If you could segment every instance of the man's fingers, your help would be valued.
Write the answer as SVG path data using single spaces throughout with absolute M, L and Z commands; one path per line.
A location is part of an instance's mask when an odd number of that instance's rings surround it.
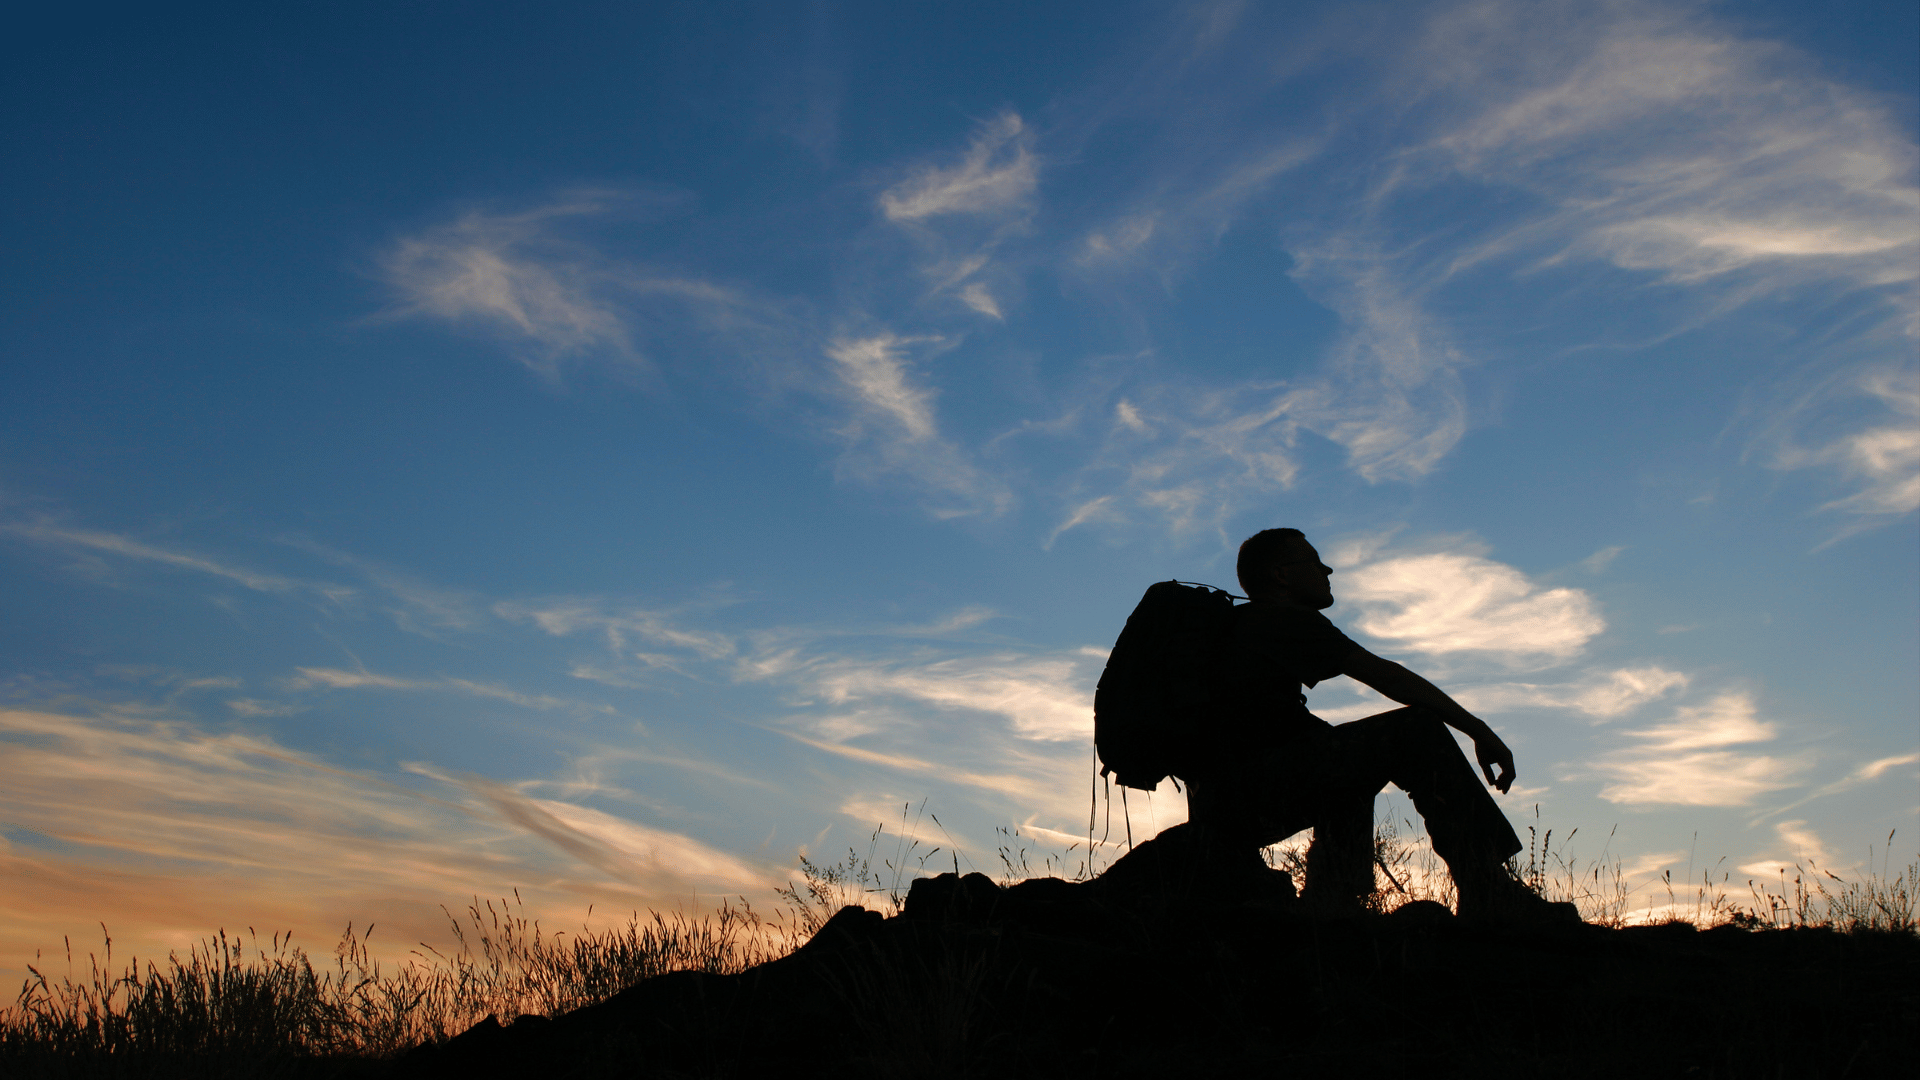
M 1483 761 L 1481 765 L 1487 781 L 1490 786 L 1496 784 L 1495 774 L 1492 763 Z

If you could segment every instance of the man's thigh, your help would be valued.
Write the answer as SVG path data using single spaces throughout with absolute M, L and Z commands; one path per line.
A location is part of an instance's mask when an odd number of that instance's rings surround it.
M 1439 773 L 1470 767 L 1444 721 L 1435 712 L 1415 707 L 1405 707 L 1333 727 L 1329 734 L 1330 782 L 1346 789 L 1367 788 L 1376 793 L 1391 782 L 1406 788 Z
M 1398 767 L 1410 756 L 1430 752 L 1432 715 L 1424 710 L 1405 707 L 1335 726 L 1326 733 L 1324 785 L 1329 794 L 1377 793 L 1387 787 Z
M 1398 777 L 1405 776 L 1453 745 L 1438 717 L 1424 709 L 1402 708 L 1349 723 L 1313 730 L 1268 751 L 1216 761 L 1211 768 L 1189 778 L 1191 821 L 1259 834 L 1262 844 L 1276 843 L 1325 819 L 1329 813 L 1359 813 L 1371 822 L 1371 799 Z

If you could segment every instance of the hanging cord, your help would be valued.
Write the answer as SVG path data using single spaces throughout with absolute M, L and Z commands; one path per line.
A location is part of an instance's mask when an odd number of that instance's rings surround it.
M 1087 876 L 1090 880 L 1095 874 L 1093 858 L 1094 854 L 1094 829 L 1099 789 L 1099 761 L 1097 748 L 1094 752 L 1093 770 L 1090 774 L 1089 824 L 1088 828 L 1086 858 Z
M 1111 816 L 1111 782 L 1104 774 L 1102 778 L 1103 796 L 1103 802 L 1105 809 L 1105 817 L 1100 844 L 1103 847 L 1107 845 L 1110 836 Z
M 1176 584 L 1190 585 L 1210 589 L 1214 591 L 1222 593 L 1235 600 L 1248 600 L 1248 597 L 1232 593 L 1227 590 L 1206 583 L 1182 581 L 1178 579 L 1173 579 Z
M 1127 847 L 1130 853 L 1133 849 L 1130 820 L 1130 811 L 1128 805 L 1127 788 L 1122 785 L 1123 817 L 1126 827 Z

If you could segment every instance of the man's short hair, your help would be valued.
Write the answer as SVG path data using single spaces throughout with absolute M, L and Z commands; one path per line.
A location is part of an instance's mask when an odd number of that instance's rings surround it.
M 1250 598 L 1268 587 L 1262 571 L 1276 563 L 1304 561 L 1303 547 L 1310 548 L 1303 533 L 1299 529 L 1282 527 L 1263 530 L 1244 541 L 1237 553 L 1236 574 L 1243 590 Z

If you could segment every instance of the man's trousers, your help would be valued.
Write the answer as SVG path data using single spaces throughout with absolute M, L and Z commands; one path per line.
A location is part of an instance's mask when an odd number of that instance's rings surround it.
M 1311 826 L 1316 834 L 1308 858 L 1308 892 L 1336 900 L 1363 896 L 1373 890 L 1373 798 L 1391 782 L 1406 792 L 1423 819 L 1436 853 L 1446 860 L 1455 879 L 1488 873 L 1523 847 L 1473 766 L 1437 714 L 1420 708 L 1403 708 L 1337 726 L 1322 723 L 1261 752 L 1221 756 L 1208 767 L 1192 769 L 1188 780 L 1189 818 L 1194 825 L 1232 844 L 1265 847 Z

